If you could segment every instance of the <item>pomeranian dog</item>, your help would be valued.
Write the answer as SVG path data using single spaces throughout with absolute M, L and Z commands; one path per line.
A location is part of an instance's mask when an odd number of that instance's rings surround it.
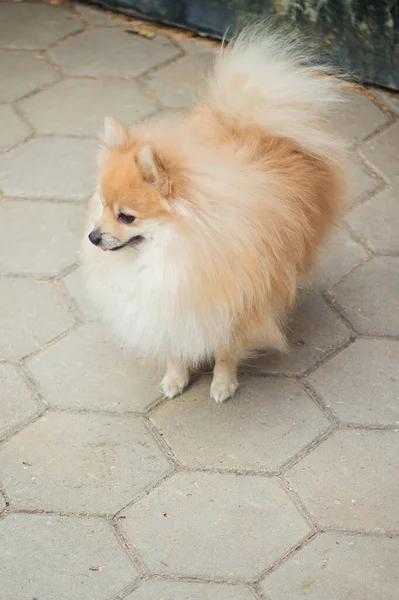
M 325 69 L 313 65 L 293 34 L 280 36 L 261 25 L 244 30 L 216 59 L 202 101 L 183 117 L 143 123 L 128 130 L 113 118 L 105 119 L 104 146 L 99 155 L 99 187 L 89 206 L 87 230 L 81 252 L 87 292 L 101 319 L 107 322 L 123 345 L 136 349 L 140 356 L 159 358 L 167 369 L 161 386 L 167 399 L 182 393 L 189 382 L 190 370 L 206 361 L 215 360 L 210 395 L 219 404 L 232 397 L 237 389 L 237 364 L 253 348 L 287 349 L 283 326 L 295 299 L 299 281 L 312 264 L 317 247 L 340 210 L 346 191 L 343 143 L 329 131 L 326 122 L 330 107 L 340 99 L 340 79 L 325 74 Z

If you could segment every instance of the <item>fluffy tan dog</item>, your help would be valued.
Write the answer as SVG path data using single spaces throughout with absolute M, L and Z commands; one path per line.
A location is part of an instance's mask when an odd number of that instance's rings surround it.
M 119 341 L 144 355 L 161 359 L 167 368 L 162 384 L 166 398 L 180 394 L 189 382 L 189 369 L 207 360 L 216 360 L 210 396 L 219 403 L 234 395 L 237 387 L 237 362 L 253 347 L 286 348 L 283 324 L 295 299 L 299 278 L 311 267 L 319 243 L 339 212 L 346 190 L 340 140 L 328 131 L 325 120 L 330 108 L 339 98 L 340 81 L 311 65 L 302 47 L 291 36 L 281 37 L 260 26 L 244 31 L 229 47 L 218 54 L 203 100 L 184 117 L 145 123 L 127 131 L 118 121 L 105 119 L 104 148 L 99 157 L 100 187 L 90 204 L 87 233 L 81 248 L 87 291 L 101 318 L 110 324 Z

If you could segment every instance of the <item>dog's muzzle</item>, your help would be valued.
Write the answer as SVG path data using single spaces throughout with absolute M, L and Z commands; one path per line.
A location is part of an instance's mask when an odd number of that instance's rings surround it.
M 139 235 L 138 236 L 134 236 L 121 245 L 110 248 L 105 248 L 101 246 L 102 236 L 97 230 L 93 230 L 88 236 L 88 238 L 92 244 L 98 247 L 104 251 L 114 251 L 119 250 L 125 247 L 134 247 L 141 243 L 145 238 Z

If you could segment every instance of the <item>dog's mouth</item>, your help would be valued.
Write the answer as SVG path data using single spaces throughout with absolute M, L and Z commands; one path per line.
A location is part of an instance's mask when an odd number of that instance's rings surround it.
M 131 238 L 126 242 L 125 243 L 115 247 L 111 248 L 100 248 L 104 251 L 117 251 L 123 249 L 121 248 L 130 247 L 135 247 L 145 240 L 143 239 L 146 239 L 142 236 L 138 235 Z

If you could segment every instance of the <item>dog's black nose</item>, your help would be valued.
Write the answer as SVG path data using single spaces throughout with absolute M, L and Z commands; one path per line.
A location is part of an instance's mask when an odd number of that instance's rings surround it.
M 101 240 L 101 234 L 97 233 L 99 232 L 95 230 L 93 230 L 89 235 L 88 237 L 92 244 L 96 246 L 97 246 L 100 244 Z

